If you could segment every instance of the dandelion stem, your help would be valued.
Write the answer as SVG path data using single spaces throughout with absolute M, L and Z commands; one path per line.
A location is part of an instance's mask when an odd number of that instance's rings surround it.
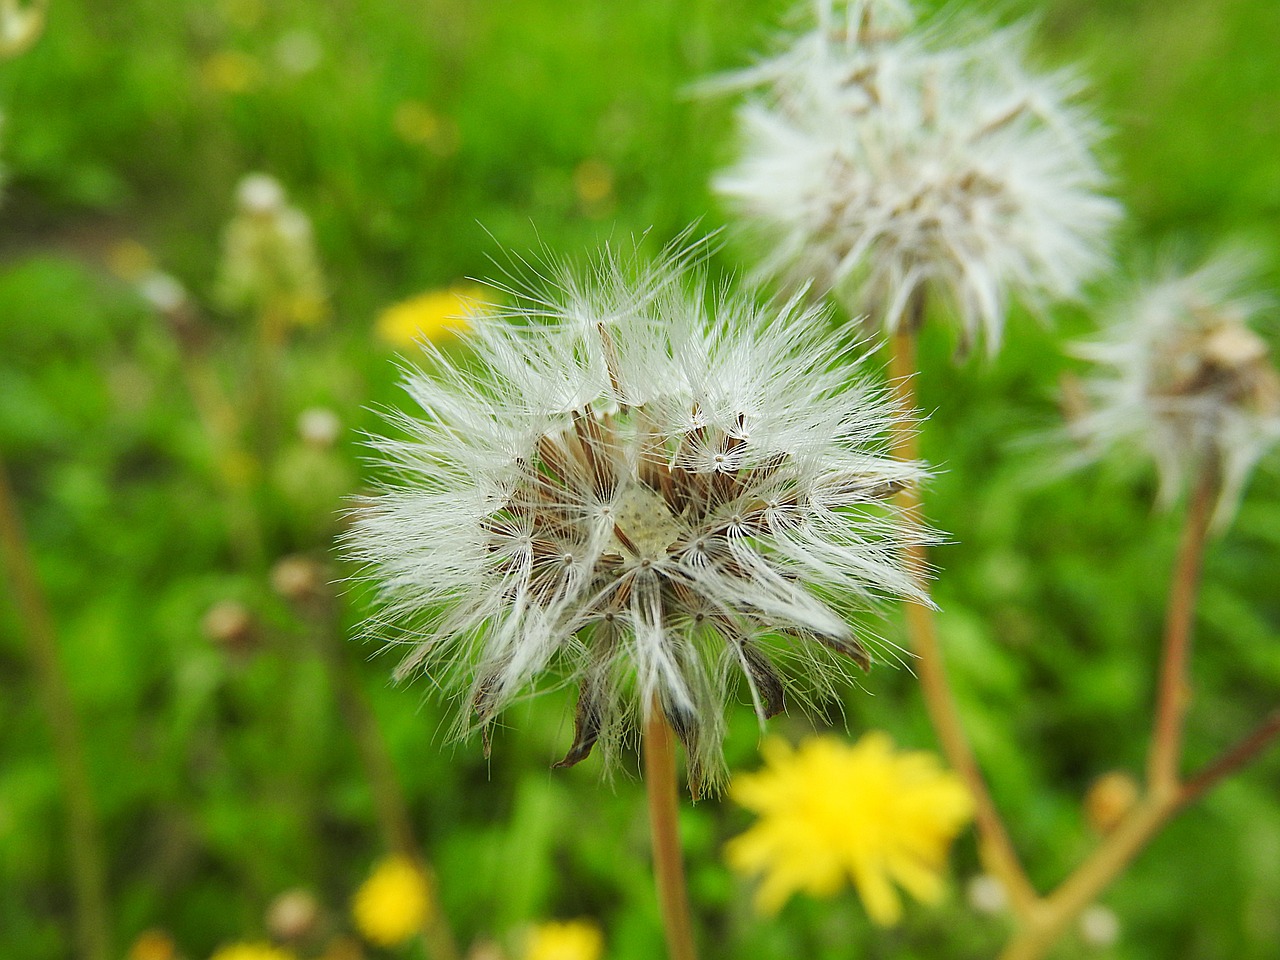
M 1058 940 L 1072 921 L 1110 885 L 1163 826 L 1182 810 L 1224 779 L 1256 758 L 1280 733 L 1280 711 L 1274 710 L 1252 731 L 1182 785 L 1170 791 L 1150 790 L 1146 798 L 1134 808 L 1081 865 L 1037 908 L 1026 928 L 1016 935 L 998 960 L 1040 960 Z
M 1157 793 L 1173 793 L 1178 787 L 1184 721 L 1190 693 L 1187 677 L 1194 615 L 1204 549 L 1218 487 L 1215 470 L 1205 468 L 1194 492 L 1185 522 L 1168 603 L 1152 737 L 1147 762 L 1148 789 Z
M 1027 877 L 968 743 L 947 677 L 931 610 L 925 604 L 908 601 L 906 615 L 911 645 L 918 658 L 918 672 L 923 698 L 943 751 L 953 769 L 961 776 L 973 799 L 983 858 L 988 868 L 1004 885 L 1016 914 L 1026 917 L 1041 899 Z M 901 330 L 892 336 L 890 374 L 896 401 L 907 411 L 915 409 L 916 342 L 914 337 L 924 310 L 924 293 L 917 291 L 910 306 L 911 315 Z M 918 459 L 918 437 L 912 424 L 896 419 L 893 431 L 894 455 L 909 462 Z M 923 586 L 928 563 L 926 549 L 918 543 L 907 546 L 906 560 L 909 570 Z M 898 495 L 898 503 L 908 520 L 920 522 L 922 513 L 919 490 L 909 485 Z
M 644 743 L 645 780 L 649 807 L 655 878 L 670 960 L 696 960 L 697 954 L 693 938 L 692 923 L 685 879 L 678 825 L 678 794 L 673 733 L 658 705 L 654 703 L 645 724 Z
M 0 549 L 21 620 L 25 626 L 36 679 L 51 730 L 54 753 L 65 791 L 70 863 L 75 892 L 77 955 L 85 960 L 106 960 L 111 954 L 105 886 L 105 866 L 99 825 L 93 805 L 81 730 L 59 654 L 53 621 L 39 583 L 4 464 L 0 461 Z

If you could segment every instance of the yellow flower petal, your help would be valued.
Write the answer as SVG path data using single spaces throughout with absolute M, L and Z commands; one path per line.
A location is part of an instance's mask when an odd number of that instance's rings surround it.
M 930 753 L 896 751 L 888 735 L 873 731 L 851 746 L 834 737 L 814 737 L 794 749 L 775 737 L 762 745 L 765 766 L 755 773 L 736 777 L 729 796 L 760 816 L 752 827 L 725 847 L 726 860 L 733 870 L 761 877 L 756 901 L 762 911 L 775 912 L 797 891 L 820 897 L 833 895 L 848 881 L 852 881 L 873 921 L 886 925 L 898 922 L 903 911 L 895 883 L 919 900 L 936 903 L 944 891 L 942 875 L 950 843 L 972 816 L 972 803 L 961 782 Z
M 407 347 L 421 340 L 439 341 L 466 331 L 469 327 L 468 318 L 482 310 L 484 301 L 481 288 L 473 286 L 455 286 L 447 289 L 429 292 L 388 307 L 377 318 L 376 329 L 379 338 L 395 347 Z
M 572 920 L 563 922 L 550 922 L 534 927 L 528 935 L 522 960 L 600 960 L 603 953 L 603 936 L 598 926 L 589 920 Z
M 431 915 L 432 903 L 427 877 L 414 861 L 404 856 L 391 856 L 380 862 L 352 899 L 352 913 L 358 930 L 367 941 L 380 946 L 393 947 L 402 944 L 420 931 Z

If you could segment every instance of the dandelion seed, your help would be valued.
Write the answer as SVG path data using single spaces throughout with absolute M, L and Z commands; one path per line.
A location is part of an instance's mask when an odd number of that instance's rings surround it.
M 529 931 L 522 956 L 524 960 L 601 960 L 604 946 L 603 936 L 598 926 L 590 920 L 579 919 L 560 922 L 550 922 L 538 925 Z
M 1098 364 L 1098 372 L 1083 385 L 1091 408 L 1071 424 L 1071 431 L 1088 445 L 1084 455 L 1092 460 L 1112 448 L 1145 449 L 1155 460 L 1161 480 L 1160 501 L 1168 506 L 1188 479 L 1207 471 L 1217 478 L 1219 492 L 1214 524 L 1220 529 L 1231 520 L 1251 469 L 1280 438 L 1280 380 L 1266 343 L 1249 324 L 1269 303 L 1266 299 L 1249 292 L 1251 268 L 1245 257 L 1221 254 L 1190 274 L 1166 269 L 1159 278 L 1138 288 L 1118 309 L 1105 337 L 1073 347 L 1074 354 Z
M 731 786 L 730 797 L 760 816 L 759 822 L 727 845 L 725 858 L 737 871 L 762 876 L 756 899 L 763 912 L 775 913 L 796 892 L 829 898 L 852 880 L 873 922 L 889 926 L 899 921 L 902 910 L 895 882 L 924 903 L 937 903 L 943 895 L 943 873 L 950 844 L 972 816 L 972 803 L 960 779 L 942 768 L 936 757 L 924 752 L 897 752 L 885 733 L 869 733 L 852 747 L 834 737 L 813 737 L 794 749 L 777 738 L 764 743 L 765 768 L 757 773 L 737 776 Z
M 387 308 L 379 316 L 376 323 L 377 336 L 385 342 L 397 347 L 407 347 L 424 339 L 434 341 L 449 339 L 467 330 L 474 315 L 484 308 L 485 292 L 475 285 L 459 285 L 445 289 L 421 294 Z
M 383 859 L 355 894 L 352 903 L 352 914 L 360 934 L 370 943 L 385 947 L 396 947 L 420 932 L 432 914 L 431 893 L 427 877 L 419 867 L 407 857 L 396 855 Z
M 390 622 L 409 622 L 412 644 L 399 676 L 424 671 L 438 687 L 466 694 L 457 732 L 487 731 L 501 711 L 545 673 L 579 685 L 574 740 L 560 766 L 581 762 L 600 742 L 607 762 L 656 703 L 687 750 L 691 784 L 714 787 L 722 772 L 723 708 L 738 676 L 761 721 L 783 710 L 786 690 L 832 695 L 845 670 L 836 653 L 865 668 L 872 656 L 847 616 L 882 599 L 922 594 L 900 559 L 904 544 L 930 538 L 885 501 L 894 491 L 921 478 L 921 467 L 885 455 L 888 427 L 909 416 L 851 373 L 850 347 L 827 331 L 827 317 L 796 302 L 768 309 L 728 292 L 710 304 L 699 284 L 690 289 L 687 257 L 673 252 L 654 266 L 637 268 L 607 255 L 587 282 L 565 271 L 555 289 L 528 292 L 503 316 L 479 315 L 469 340 L 475 356 L 462 359 L 426 345 L 430 374 L 410 374 L 406 387 L 427 416 L 398 421 L 413 439 L 378 444 L 398 476 L 355 520 L 348 545 L 382 587 Z
M 1093 155 L 1100 129 L 1075 102 L 1082 84 L 1068 72 L 1038 75 L 1026 67 L 1026 27 L 984 31 L 949 21 L 953 40 L 934 28 L 910 31 L 911 9 L 903 3 L 863 2 L 839 5 L 819 0 L 817 26 L 777 57 L 729 79 L 728 84 L 765 87 L 740 109 L 741 158 L 713 184 L 748 228 L 770 245 L 760 272 L 799 287 L 814 283 L 891 332 L 918 323 L 918 307 L 927 291 L 947 304 L 958 320 L 962 350 L 983 334 L 990 353 L 999 347 L 1009 299 L 1016 296 L 1035 306 L 1077 295 L 1083 282 L 1107 263 L 1105 239 L 1119 207 L 1099 192 L 1105 180 Z

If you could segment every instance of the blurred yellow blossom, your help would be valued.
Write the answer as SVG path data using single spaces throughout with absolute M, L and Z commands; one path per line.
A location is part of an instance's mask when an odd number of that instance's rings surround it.
M 550 922 L 536 926 L 528 934 L 522 960 L 600 960 L 603 953 L 603 936 L 598 926 L 589 920 L 580 919 L 561 922 Z
M 242 93 L 254 88 L 260 77 L 261 71 L 258 61 L 253 57 L 240 51 L 227 49 L 215 52 L 204 59 L 201 65 L 201 77 L 204 84 L 208 89 L 221 93 Z
M 934 755 L 924 752 L 897 752 L 887 734 L 873 731 L 852 746 L 833 736 L 811 738 L 794 749 L 778 738 L 767 740 L 762 749 L 767 764 L 761 771 L 736 777 L 729 794 L 735 801 L 760 815 L 757 823 L 726 846 L 727 861 L 738 872 L 762 875 L 756 901 L 761 910 L 776 913 L 793 893 L 803 891 L 815 896 L 833 896 L 848 878 L 854 883 L 871 919 L 882 926 L 897 923 L 902 911 L 894 881 L 922 902 L 936 903 L 943 894 L 942 873 L 951 842 L 972 816 L 972 801 L 959 778 L 944 769 Z
M 295 960 L 295 955 L 290 951 L 276 947 L 264 942 L 239 942 L 227 945 L 221 948 L 214 953 L 210 960 Z
M 382 311 L 377 320 L 376 331 L 380 339 L 396 347 L 409 346 L 422 339 L 437 341 L 465 331 L 469 328 L 468 318 L 483 309 L 483 288 L 473 285 L 457 285 L 449 288 L 425 293 L 393 305 Z
M 419 866 L 407 857 L 395 855 L 381 861 L 353 898 L 352 911 L 356 926 L 364 938 L 375 945 L 391 947 L 401 944 L 420 931 L 431 914 L 431 897 L 427 878 Z
M 140 933 L 130 946 L 127 955 L 127 960 L 175 960 L 177 953 L 176 944 L 172 938 L 167 932 L 157 929 L 151 929 Z

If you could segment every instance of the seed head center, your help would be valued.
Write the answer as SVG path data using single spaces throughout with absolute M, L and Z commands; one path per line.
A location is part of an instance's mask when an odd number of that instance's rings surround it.
M 663 498 L 646 486 L 635 482 L 629 482 L 622 485 L 613 503 L 612 510 L 615 525 L 639 553 L 641 559 L 655 560 L 666 556 L 669 547 L 683 535 L 683 529 L 679 521 L 672 514 Z M 626 555 L 632 552 L 614 534 L 619 551 Z

